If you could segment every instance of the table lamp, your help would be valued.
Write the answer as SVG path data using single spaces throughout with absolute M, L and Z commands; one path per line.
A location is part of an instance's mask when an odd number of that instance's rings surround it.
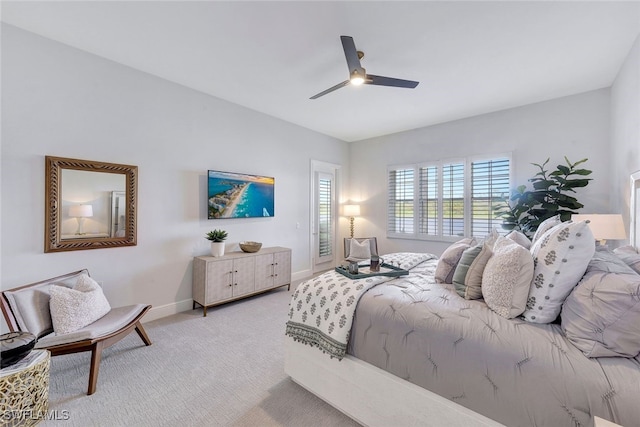
M 588 225 L 594 236 L 600 245 L 605 245 L 607 240 L 623 240 L 627 237 L 623 222 L 622 215 L 618 214 L 574 214 L 571 219 L 575 222 L 584 220 L 589 221 Z
M 69 211 L 69 217 L 73 217 L 77 219 L 78 223 L 78 227 L 75 234 L 80 235 L 87 234 L 83 232 L 83 225 L 85 218 L 92 217 L 93 215 L 92 205 L 82 205 L 78 205 L 70 206 Z
M 344 215 L 350 218 L 350 237 L 353 238 L 354 236 L 354 219 L 356 216 L 360 216 L 360 205 L 354 205 L 356 204 L 352 205 L 344 205 L 343 211 Z

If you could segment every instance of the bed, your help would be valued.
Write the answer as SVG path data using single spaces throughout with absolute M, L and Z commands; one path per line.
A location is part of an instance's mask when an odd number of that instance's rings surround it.
M 307 345 L 288 329 L 286 345 L 285 371 L 298 383 L 364 425 L 379 426 L 397 425 L 436 426 L 594 426 L 594 420 L 601 418 L 629 427 L 640 424 L 640 357 L 588 357 L 566 337 L 559 323 L 535 324 L 519 318 L 505 319 L 489 309 L 483 300 L 467 300 L 459 296 L 452 284 L 436 283 L 434 273 L 438 260 L 428 255 L 411 267 L 409 275 L 380 281 L 363 290 L 347 335 L 348 345 L 344 357 Z M 300 285 L 300 293 L 307 284 L 310 290 L 341 280 L 333 271 Z M 415 256 L 419 254 L 390 254 L 384 258 Z

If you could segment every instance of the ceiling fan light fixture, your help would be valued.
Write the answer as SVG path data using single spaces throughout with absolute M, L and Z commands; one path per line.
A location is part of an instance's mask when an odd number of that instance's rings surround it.
M 365 81 L 365 76 L 360 74 L 359 74 L 357 70 L 354 70 L 351 74 L 350 79 L 350 83 L 353 85 L 357 86 L 362 85 Z

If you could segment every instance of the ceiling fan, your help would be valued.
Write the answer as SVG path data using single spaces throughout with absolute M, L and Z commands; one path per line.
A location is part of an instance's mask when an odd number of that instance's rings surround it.
M 350 75 L 349 79 L 336 85 L 313 96 L 309 99 L 316 99 L 345 86 L 349 84 L 357 86 L 363 84 L 398 87 L 403 88 L 415 88 L 420 82 L 367 74 L 365 69 L 361 66 L 360 61 L 364 56 L 363 51 L 357 51 L 352 37 L 348 36 L 340 36 L 342 43 Z

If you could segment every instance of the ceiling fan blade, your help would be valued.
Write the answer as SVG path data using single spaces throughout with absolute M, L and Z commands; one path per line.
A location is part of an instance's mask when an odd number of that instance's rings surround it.
M 309 98 L 312 99 L 316 99 L 327 94 L 343 87 L 349 84 L 350 84 L 350 80 L 346 80 L 346 81 L 340 83 L 334 86 L 315 95 Z
M 349 36 L 340 36 L 342 43 L 350 75 L 354 70 L 357 70 L 359 74 L 363 75 L 365 74 L 364 70 L 361 65 L 360 62 L 353 38 Z
M 369 84 L 376 85 L 397 87 L 408 88 L 414 88 L 420 83 L 416 81 L 405 80 L 387 77 L 367 74 L 367 79 L 365 80 L 365 84 Z

